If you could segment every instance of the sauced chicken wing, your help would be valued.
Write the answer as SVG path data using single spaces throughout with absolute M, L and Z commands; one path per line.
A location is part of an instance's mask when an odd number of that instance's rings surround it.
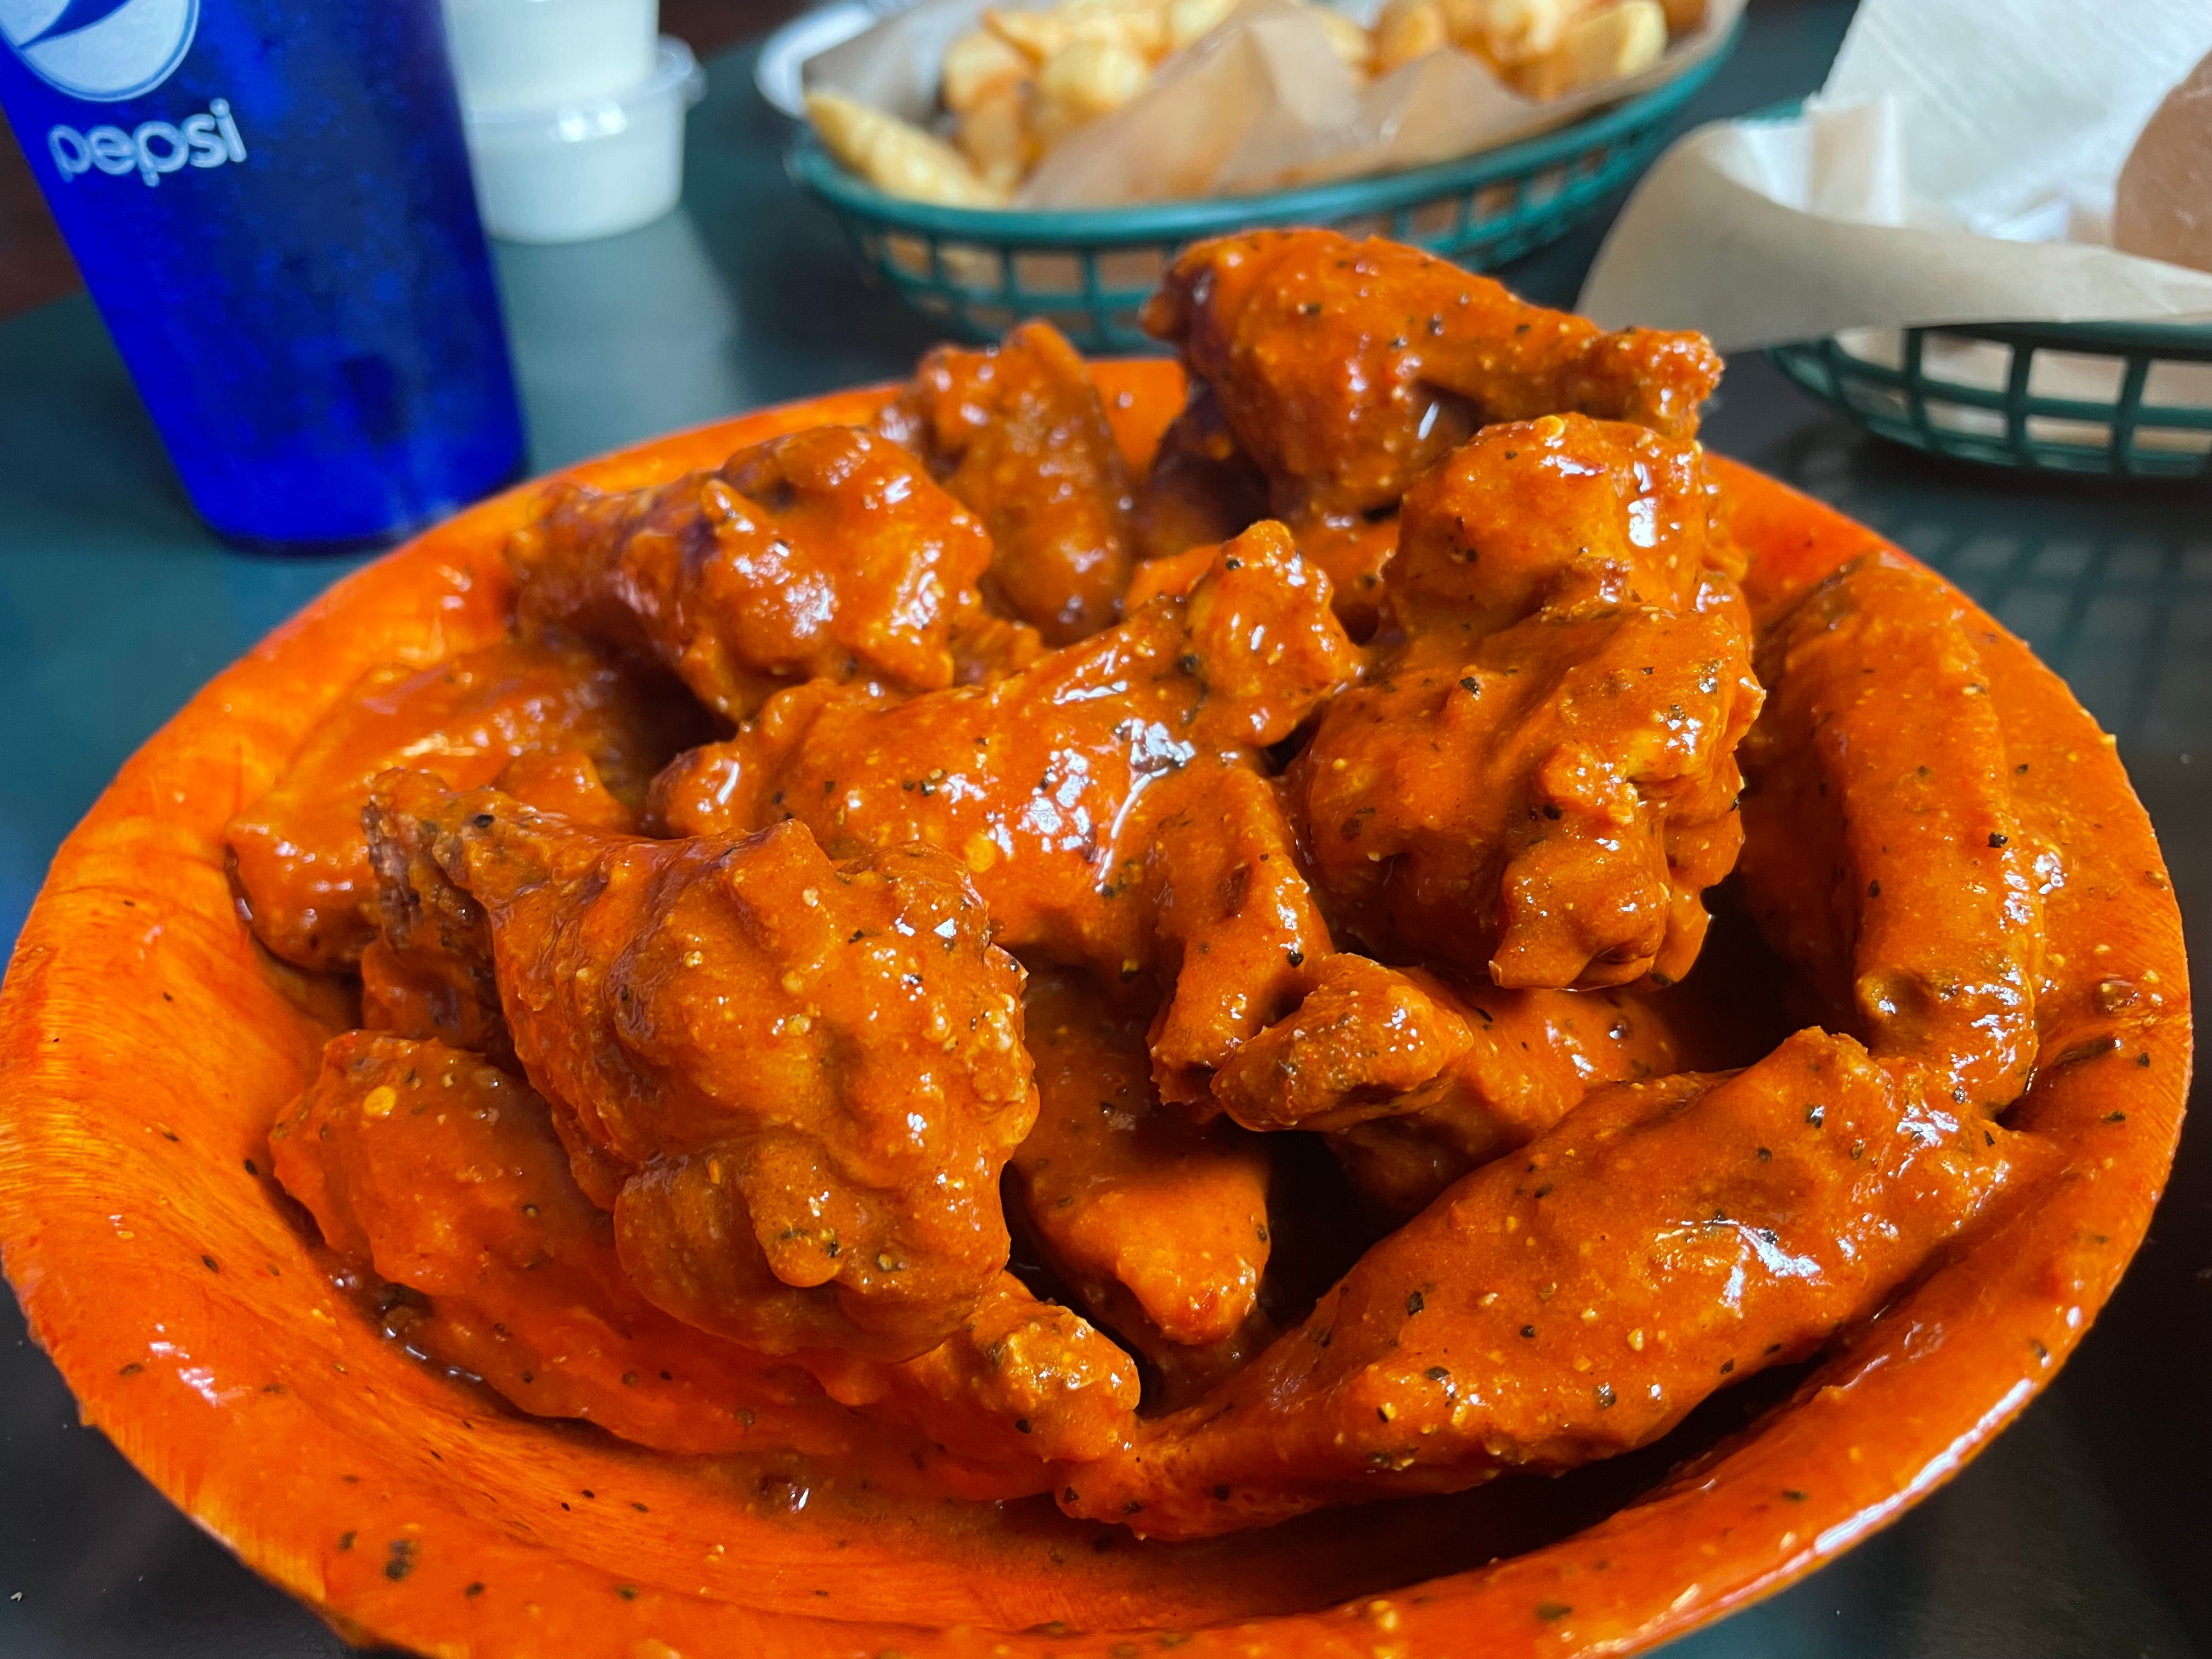
M 1698 451 L 1630 425 L 1554 416 L 1489 427 L 1418 483 L 1403 507 L 1401 549 L 1387 575 L 1390 610 L 1404 636 L 1370 682 L 1335 700 L 1288 776 L 1316 878 L 1338 927 L 1379 954 L 1486 970 L 1501 987 L 1589 987 L 1680 976 L 1694 959 L 1706 927 L 1701 892 L 1728 873 L 1741 842 L 1735 749 L 1760 704 L 1732 550 L 1711 524 L 1712 493 Z
M 795 817 L 835 854 L 922 842 L 960 859 L 988 906 L 997 941 L 1017 952 L 1133 978 L 1151 970 L 1171 988 L 1154 1036 L 1155 1061 L 1171 1099 L 1202 1096 L 1211 1066 L 1297 998 L 1300 965 L 1328 948 L 1270 784 L 1255 771 L 1259 749 L 1281 740 L 1356 670 L 1355 653 L 1328 608 L 1327 582 L 1297 555 L 1279 526 L 1263 522 L 1224 547 L 1188 599 L 1160 598 L 1126 622 L 988 687 L 953 689 L 890 706 L 818 685 L 783 694 L 732 739 L 684 757 L 655 785 L 655 811 L 679 834 L 727 833 Z
M 640 803 L 643 786 L 675 749 L 700 735 L 696 714 L 640 674 L 568 643 L 508 641 L 424 668 L 391 665 L 366 674 L 313 728 L 282 780 L 224 830 L 246 914 L 257 937 L 276 954 L 306 968 L 328 969 L 353 966 L 377 930 L 376 896 L 361 821 L 370 781 L 392 766 L 408 763 L 435 771 L 459 788 L 486 784 L 518 756 L 542 749 L 583 750 L 616 793 Z
M 1268 480 L 1236 444 L 1209 387 L 1194 380 L 1188 405 L 1169 427 L 1138 499 L 1139 538 L 1147 562 L 1139 565 L 1127 602 L 1133 611 L 1142 592 L 1182 592 L 1199 572 L 1176 564 L 1179 557 L 1201 546 L 1223 542 L 1268 514 Z M 1301 552 L 1329 578 L 1334 610 L 1352 639 L 1364 642 L 1373 635 L 1380 620 L 1383 570 L 1395 550 L 1398 528 L 1395 513 L 1326 511 L 1311 507 L 1292 489 L 1282 514 Z
M 1506 990 L 1446 982 L 1419 969 L 1396 970 L 1346 954 L 1322 963 L 1314 990 L 1297 1011 L 1246 1044 L 1216 1080 L 1214 1096 L 1235 1121 L 1263 1128 L 1322 1129 L 1357 1186 L 1388 1210 L 1407 1215 L 1423 1209 L 1462 1176 L 1547 1130 L 1595 1087 L 1671 1074 L 1684 1068 L 1685 1049 L 1660 1004 L 1620 991 Z
M 1126 469 L 1086 366 L 1073 347 L 1048 323 L 1030 322 L 1015 328 L 999 347 L 979 351 L 941 345 L 922 359 L 915 380 L 878 418 L 878 430 L 921 456 L 949 491 L 980 517 L 992 540 L 993 556 L 987 583 L 1010 611 L 1038 629 L 1048 645 L 1061 646 L 1117 621 L 1133 560 L 1132 496 Z
M 374 784 L 362 818 L 376 878 L 380 934 L 362 952 L 363 1024 L 369 1029 L 419 1039 L 436 1038 L 514 1069 L 517 1064 L 499 1002 L 493 969 L 489 929 L 480 907 L 438 871 L 413 821 L 388 810 L 388 788 L 410 775 L 397 770 Z M 578 750 L 528 753 L 508 763 L 492 787 L 540 811 L 556 812 L 584 827 L 624 834 L 636 830 L 636 814 L 605 788 L 589 757 Z
M 613 1211 L 624 1266 L 647 1298 L 681 1318 L 771 1352 L 830 1346 L 896 1360 L 932 1347 L 972 1315 L 1004 1267 L 1009 1245 L 997 1194 L 1000 1168 L 1033 1122 L 1036 1097 L 1022 1039 L 1018 967 L 985 938 L 986 915 L 956 866 L 930 848 L 902 846 L 834 866 L 800 824 L 780 823 L 757 836 L 657 842 L 589 831 L 488 790 L 450 795 L 428 779 L 401 779 L 383 798 L 447 878 L 475 901 L 489 921 L 497 982 L 515 1050 L 532 1083 L 550 1099 L 586 1190 Z
M 1010 1161 L 1031 1232 L 1050 1267 L 1076 1291 L 1086 1310 L 1179 1383 L 1243 1352 L 1269 1250 L 1267 1149 L 1255 1137 L 1222 1121 L 1198 1127 L 1186 1113 L 1164 1109 L 1151 1081 L 1142 1010 L 1118 1005 L 1079 972 L 1049 969 L 1032 976 L 1025 997 L 1026 1039 L 1037 1066 L 1038 1121 Z
M 1180 258 L 1143 313 L 1147 331 L 1176 346 L 1191 371 L 1212 387 L 1231 432 L 1267 477 L 1277 515 L 1366 513 L 1395 506 L 1415 477 L 1486 423 L 1573 411 L 1638 423 L 1679 440 L 1694 434 L 1698 407 L 1717 382 L 1721 363 L 1701 335 L 1633 330 L 1610 335 L 1584 319 L 1522 303 L 1499 285 L 1412 248 L 1377 240 L 1354 241 L 1330 230 L 1255 230 L 1196 245 Z
M 1147 562 L 1169 557 L 1198 546 L 1224 543 L 1268 514 L 1267 486 L 1264 475 L 1237 444 L 1212 392 L 1203 382 L 1194 382 L 1187 405 L 1165 430 L 1151 469 L 1137 494 L 1136 526 L 1139 548 Z
M 547 489 L 532 525 L 509 540 L 522 620 L 575 629 L 659 658 L 709 707 L 733 720 L 745 717 L 782 684 L 817 678 L 873 680 L 915 691 L 945 686 L 956 678 L 956 635 L 980 617 L 975 585 L 991 562 L 991 542 L 979 520 L 932 482 L 904 450 L 862 429 L 822 426 L 740 450 L 720 470 L 689 474 L 669 483 L 613 495 L 566 481 Z
M 1045 1461 L 1081 1461 L 1119 1442 L 1135 1399 L 1134 1376 L 1124 1356 L 1076 1316 L 1036 1301 L 1007 1276 L 995 1281 L 969 1322 L 931 1352 L 891 1365 L 824 1352 L 774 1360 L 681 1323 L 641 1297 L 619 1267 L 610 1219 L 576 1186 L 541 1098 L 501 1071 L 442 1044 L 351 1032 L 329 1044 L 317 1082 L 270 1131 L 276 1176 L 314 1215 L 327 1244 L 429 1300 L 390 1315 L 403 1338 L 441 1362 L 472 1372 L 526 1413 L 591 1419 L 621 1437 L 662 1450 L 702 1454 L 757 1447 L 866 1458 L 875 1473 L 915 1466 L 925 1483 L 972 1497 L 1015 1497 L 1049 1485 Z
M 1849 563 L 1768 626 L 1758 659 L 1773 699 L 1746 742 L 1745 890 L 1771 943 L 1809 975 L 1833 1018 L 1863 1034 L 1873 1053 L 1926 1061 L 1946 1073 L 1956 1099 L 2000 1110 L 2026 1087 L 2037 1055 L 2035 991 L 2042 969 L 2041 892 L 2057 876 L 2056 854 L 2027 841 L 2014 807 L 2006 747 L 1977 652 L 1954 601 L 1936 580 L 1884 553 Z
M 1070 1514 L 1123 1521 L 1145 1534 L 1183 1539 L 1269 1523 L 1333 1501 L 1470 1487 L 1510 1467 L 1556 1471 L 1650 1443 L 1728 1380 L 1810 1355 L 1844 1323 L 1869 1314 L 2038 1147 L 1976 1120 L 1963 1125 L 1923 1096 L 1924 1078 L 1876 1065 L 1852 1039 L 1806 1030 L 1749 1070 L 1728 1077 L 1691 1074 L 1598 1091 L 1521 1152 L 1478 1170 L 1370 1251 L 1298 1327 L 1202 1401 L 1139 1430 L 1126 1450 L 1072 1475 L 1060 1499 Z
M 380 1276 L 434 1298 L 432 1319 L 411 1334 L 442 1361 L 472 1371 L 522 1408 L 544 1415 L 590 1418 L 623 1437 L 675 1450 L 708 1452 L 743 1447 L 758 1426 L 764 1440 L 819 1443 L 821 1426 L 803 1408 L 818 1393 L 805 1376 L 691 1330 L 639 1297 L 618 1269 L 609 1218 L 581 1197 L 540 1102 L 525 1085 L 475 1055 L 441 1044 L 357 1031 L 331 1042 L 314 1084 L 270 1130 L 276 1176 L 313 1214 L 326 1244 L 342 1255 L 372 1261 Z

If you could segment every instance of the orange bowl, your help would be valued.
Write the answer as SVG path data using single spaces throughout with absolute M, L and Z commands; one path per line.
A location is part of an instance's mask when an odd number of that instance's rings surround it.
M 2164 997 L 2164 1014 L 2123 1053 L 2075 1049 L 2045 1066 L 2011 1119 L 2059 1145 L 2066 1169 L 2048 1190 L 1936 1266 L 1807 1376 L 1727 1395 L 1659 1449 L 1556 1481 L 1506 1480 L 1472 1494 L 1325 1513 L 1267 1532 L 1175 1547 L 1062 1518 L 1046 1502 L 963 1506 L 811 1490 L 777 1460 L 665 1458 L 586 1429 L 529 1419 L 419 1365 L 331 1288 L 267 1172 L 263 1133 L 349 1015 L 343 994 L 272 966 L 240 924 L 225 872 L 222 826 L 269 786 L 321 712 L 366 669 L 396 659 L 425 664 L 501 634 L 511 595 L 500 548 L 530 498 L 520 489 L 482 504 L 343 582 L 205 689 L 131 761 L 58 853 L 0 994 L 0 1248 L 33 1331 L 97 1425 L 178 1505 L 349 1636 L 440 1654 L 665 1659 L 785 1655 L 1275 1656 L 1548 1655 L 1637 1652 L 1793 1581 L 1890 1520 L 1958 1469 L 2049 1381 L 2112 1289 L 2143 1232 L 2176 1146 L 2191 1058 L 2179 914 L 2150 829 L 2106 738 L 2024 646 L 1974 611 L 2009 741 L 2033 764 L 2023 816 L 2067 857 L 2067 884 L 2049 899 L 2050 946 Z M 1770 479 L 1722 462 L 1762 611 L 1880 538 Z M 660 480 L 782 430 L 868 417 L 886 393 L 846 392 L 653 441 L 574 470 L 607 487 Z M 1098 365 L 1116 435 L 1142 467 L 1183 393 L 1172 364 Z

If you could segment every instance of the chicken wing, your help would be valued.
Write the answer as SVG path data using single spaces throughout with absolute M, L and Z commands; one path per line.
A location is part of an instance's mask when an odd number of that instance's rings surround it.
M 1328 949 L 1328 935 L 1291 852 L 1291 838 L 1268 781 L 1255 772 L 1260 748 L 1280 741 L 1357 670 L 1355 652 L 1329 611 L 1327 582 L 1297 556 L 1279 526 L 1263 522 L 1224 547 L 1188 599 L 1160 598 L 1126 622 L 987 688 L 957 688 L 894 705 L 817 685 L 783 694 L 730 740 L 684 757 L 655 785 L 655 811 L 678 834 L 732 833 L 795 817 L 836 854 L 921 842 L 963 861 L 989 908 L 996 940 L 1018 953 L 1131 978 L 1152 971 L 1169 989 L 1154 1039 L 1155 1065 L 1170 1099 L 1201 1097 L 1212 1067 L 1300 994 L 1300 966 Z
M 356 684 L 310 733 L 284 775 L 258 802 L 226 825 L 225 836 L 247 918 L 258 939 L 280 957 L 313 969 L 350 968 L 378 930 L 377 899 L 361 821 L 371 781 L 395 764 L 422 766 L 463 789 L 487 783 L 519 756 L 538 750 L 581 750 L 614 793 L 641 805 L 643 787 L 675 750 L 703 736 L 696 712 L 647 677 L 568 643 L 507 641 L 423 669 L 395 664 L 373 671 Z
M 1405 501 L 1400 553 L 1386 576 L 1391 612 L 1404 637 L 1366 684 L 1335 700 L 1287 777 L 1315 877 L 1335 927 L 1378 954 L 1486 971 L 1498 986 L 1557 988 L 1679 979 L 1694 960 L 1706 926 L 1701 893 L 1729 872 L 1741 842 L 1735 748 L 1760 706 L 1734 551 L 1711 525 L 1712 492 L 1697 449 L 1622 423 L 1554 416 L 1491 426 L 1422 479 Z
M 287 1190 L 310 1210 L 330 1248 L 420 1295 L 388 1315 L 400 1337 L 441 1363 L 473 1373 L 526 1413 L 587 1419 L 633 1443 L 684 1454 L 763 1448 L 863 1460 L 874 1475 L 915 1468 L 923 1485 L 969 1498 L 1014 1498 L 1049 1486 L 1048 1462 L 1083 1461 L 1120 1442 L 1136 1399 L 1134 1371 L 1113 1345 L 1066 1310 L 1038 1302 L 1006 1275 L 994 1283 L 975 1316 L 936 1350 L 892 1365 L 825 1352 L 771 1359 L 678 1322 L 640 1297 L 620 1269 L 609 1218 L 576 1186 L 541 1098 L 503 1072 L 442 1044 L 353 1032 L 332 1040 L 315 1084 L 270 1131 L 274 1170 Z
M 1844 1323 L 1866 1316 L 1978 1209 L 2039 1146 L 1977 1120 L 1963 1124 L 1923 1097 L 1922 1077 L 1880 1066 L 1852 1039 L 1806 1030 L 1750 1069 L 1733 1076 L 1690 1075 L 1600 1091 L 1517 1155 L 1477 1171 L 1368 1252 L 1304 1322 L 1203 1401 L 1140 1429 L 1126 1449 L 1072 1475 L 1060 1498 L 1071 1515 L 1122 1521 L 1146 1535 L 1186 1539 L 1273 1522 L 1334 1501 L 1470 1487 L 1510 1467 L 1556 1471 L 1649 1443 L 1727 1381 L 1809 1356 Z
M 1809 592 L 1765 629 L 1758 661 L 1774 696 L 1746 743 L 1744 890 L 1771 945 L 1809 975 L 1832 1018 L 1862 1035 L 1875 1054 L 1920 1060 L 1945 1072 L 1955 1101 L 2000 1110 L 2026 1088 L 2037 1056 L 2036 988 L 2042 976 L 2041 895 L 2057 877 L 2057 855 L 2025 837 L 2011 796 L 2013 772 L 1973 641 L 1942 586 L 1892 556 L 1876 553 L 1854 561 Z
M 363 1023 L 368 1029 L 418 1039 L 436 1039 L 481 1054 L 510 1071 L 519 1068 L 498 998 L 488 923 L 476 902 L 447 879 L 430 857 L 415 822 L 391 811 L 387 788 L 413 775 L 399 769 L 373 784 L 362 817 L 376 879 L 380 935 L 363 949 L 361 958 Z M 635 832 L 637 815 L 606 790 L 588 756 L 577 750 L 527 753 L 504 768 L 492 785 L 502 793 L 583 826 L 617 833 Z
M 1395 506 L 1415 477 L 1486 423 L 1574 411 L 1636 422 L 1679 440 L 1694 434 L 1698 405 L 1717 384 L 1721 362 L 1701 335 L 1636 330 L 1608 334 L 1584 319 L 1522 303 L 1501 286 L 1413 248 L 1379 240 L 1355 241 L 1331 230 L 1257 230 L 1199 244 L 1183 252 L 1144 311 L 1146 331 L 1176 347 L 1190 370 L 1209 386 L 1237 441 L 1267 477 L 1275 514 L 1367 513 Z
M 1209 387 L 1194 381 L 1187 404 L 1166 429 L 1149 472 L 1137 493 L 1135 521 L 1139 544 L 1147 562 L 1169 557 L 1194 547 L 1224 543 L 1268 514 L 1267 479 L 1237 443 Z
M 1164 435 L 1158 456 L 1138 497 L 1139 539 L 1145 554 L 1127 601 L 1133 611 L 1141 592 L 1182 592 L 1199 573 L 1176 562 L 1191 550 L 1224 541 L 1269 514 L 1267 478 L 1237 446 L 1208 386 L 1194 380 L 1189 401 Z M 1398 527 L 1395 513 L 1322 511 L 1307 505 L 1291 490 L 1282 516 L 1302 554 L 1329 577 L 1334 608 L 1352 639 L 1363 643 L 1373 635 L 1380 621 L 1383 570 L 1395 550 Z
M 991 538 L 993 554 L 986 586 L 1013 614 L 1037 628 L 1048 646 L 1067 644 L 1116 622 L 1133 562 L 1132 495 L 1125 465 L 1086 367 L 1072 344 L 1047 322 L 1029 322 L 1012 330 L 1000 346 L 981 351 L 940 345 L 922 359 L 915 380 L 878 418 L 878 431 L 922 457 L 945 489 L 979 517 Z
M 383 793 L 445 877 L 483 908 L 514 1047 L 533 1085 L 553 1103 L 564 1143 L 590 1148 L 575 1173 L 595 1200 L 613 1209 L 624 1267 L 648 1299 L 684 1320 L 769 1352 L 830 1346 L 892 1360 L 923 1352 L 970 1316 L 1006 1265 L 1008 1243 L 997 1193 L 1000 1166 L 1032 1125 L 1036 1102 L 1022 1035 L 1018 965 L 986 939 L 986 914 L 956 865 L 929 848 L 901 846 L 836 866 L 799 823 L 780 823 L 757 836 L 658 842 L 592 832 L 489 790 L 459 796 L 412 777 Z
M 740 450 L 718 471 L 692 473 L 665 484 L 613 495 L 568 481 L 548 487 L 531 525 L 511 538 L 507 550 L 524 623 L 571 629 L 660 659 L 708 706 L 732 720 L 745 717 L 781 685 L 811 678 L 872 679 L 910 691 L 947 686 L 956 678 L 956 637 L 981 615 L 976 584 L 991 562 L 991 541 L 980 520 L 932 482 L 906 451 L 862 429 L 822 426 Z
M 1185 1113 L 1164 1109 L 1150 1080 L 1144 1012 L 1114 1002 L 1084 974 L 1049 969 L 1031 976 L 1024 1002 L 1028 1044 L 1036 1061 L 1040 1109 L 1036 1126 L 1010 1162 L 1032 1235 L 1048 1264 L 1076 1292 L 1091 1314 L 1181 1384 L 1192 1371 L 1219 1363 L 1252 1322 L 1269 1250 L 1269 1153 L 1257 1138 L 1221 1120 L 1200 1127 Z
M 1507 990 L 1447 982 L 1419 969 L 1392 970 L 1354 955 L 1339 955 L 1321 964 L 1315 988 L 1299 1009 L 1243 1046 L 1215 1081 L 1214 1097 L 1233 1120 L 1255 1127 L 1321 1129 L 1360 1191 L 1400 1216 L 1418 1213 L 1462 1176 L 1548 1130 L 1595 1088 L 1680 1072 L 1692 1046 L 1680 1039 L 1662 1003 L 1621 991 Z

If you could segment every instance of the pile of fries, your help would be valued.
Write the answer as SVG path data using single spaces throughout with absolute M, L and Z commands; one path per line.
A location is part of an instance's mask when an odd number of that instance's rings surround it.
M 1146 91 L 1161 62 L 1227 21 L 1240 0 L 1066 0 L 1042 10 L 984 10 L 981 28 L 954 41 L 939 71 L 944 137 L 839 93 L 810 94 L 808 112 L 823 143 L 843 165 L 891 195 L 959 206 L 1004 207 L 1042 155 Z M 1339 58 L 1360 76 L 1382 76 L 1436 51 L 1455 48 L 1475 57 L 1522 96 L 1545 100 L 1649 68 L 1671 40 L 1702 21 L 1706 0 L 1389 0 L 1370 29 L 1320 0 L 1297 0 L 1322 27 Z

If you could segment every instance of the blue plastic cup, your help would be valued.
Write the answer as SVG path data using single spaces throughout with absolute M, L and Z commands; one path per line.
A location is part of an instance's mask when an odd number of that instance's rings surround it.
M 524 459 L 522 428 L 487 249 L 477 216 L 437 0 L 0 0 L 0 100 L 195 507 L 216 532 L 240 542 L 294 550 L 375 544 L 433 520 L 516 476 Z

